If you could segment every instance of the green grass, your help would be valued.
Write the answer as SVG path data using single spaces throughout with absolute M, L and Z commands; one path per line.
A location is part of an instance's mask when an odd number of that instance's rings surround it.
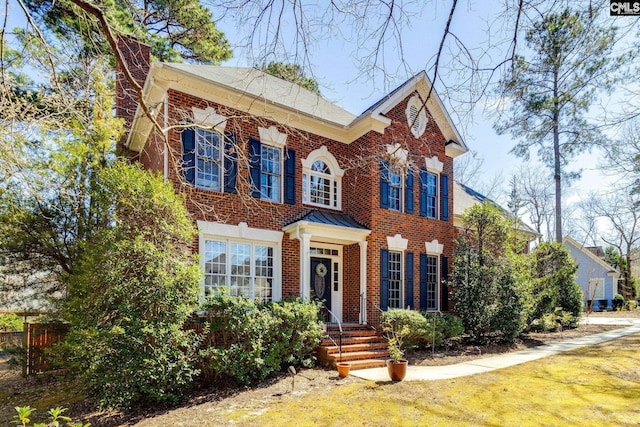
M 555 426 L 564 425 L 601 426 L 605 425 L 632 426 L 640 424 L 640 413 L 637 408 L 640 394 L 640 334 L 599 345 L 480 375 L 449 380 L 427 382 L 377 383 L 369 382 L 340 387 L 327 392 L 311 393 L 296 399 L 287 399 L 275 403 L 262 413 L 237 410 L 228 415 L 228 422 L 236 425 L 303 426 L 392 426 Z

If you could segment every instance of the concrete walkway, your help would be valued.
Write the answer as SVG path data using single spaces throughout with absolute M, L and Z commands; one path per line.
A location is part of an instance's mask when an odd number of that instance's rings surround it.
M 448 379 L 483 373 L 528 362 L 583 347 L 593 345 L 612 340 L 625 336 L 640 333 L 640 319 L 610 318 L 589 318 L 582 322 L 592 324 L 631 325 L 628 327 L 591 335 L 557 342 L 535 347 L 525 350 L 477 359 L 471 361 L 451 365 L 437 366 L 408 366 L 407 373 L 404 381 L 422 381 Z M 364 379 L 379 382 L 386 382 L 390 381 L 386 367 L 351 371 L 350 375 Z

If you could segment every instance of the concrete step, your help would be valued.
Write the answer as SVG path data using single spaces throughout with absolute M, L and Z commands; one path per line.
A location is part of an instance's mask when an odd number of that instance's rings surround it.
M 375 336 L 364 336 L 342 337 L 342 345 L 362 344 L 367 343 L 371 343 L 386 342 L 383 338 L 373 335 Z M 335 337 L 333 341 L 325 337 L 321 342 L 321 346 L 331 347 L 336 345 L 340 343 L 339 337 Z
M 386 350 L 378 349 L 380 350 L 361 351 L 342 353 L 342 358 L 338 353 L 332 354 L 328 354 L 327 357 L 328 361 L 331 362 L 332 367 L 339 361 L 350 361 L 367 359 L 388 358 L 389 356 L 389 351 L 385 349 Z
M 341 349 L 343 354 L 347 353 L 364 351 L 377 350 L 388 350 L 388 344 L 382 340 L 377 342 L 361 343 L 342 345 Z M 336 354 L 340 352 L 340 347 L 334 345 L 332 346 L 326 346 L 325 348 L 328 354 Z

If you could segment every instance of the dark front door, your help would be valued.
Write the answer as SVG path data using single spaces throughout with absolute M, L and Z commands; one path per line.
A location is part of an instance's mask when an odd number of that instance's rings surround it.
M 311 258 L 311 278 L 310 282 L 311 290 L 310 294 L 313 299 L 322 301 L 325 307 L 330 310 L 331 308 L 331 260 L 323 258 Z M 323 316 L 327 322 L 331 320 L 328 318 L 329 314 L 323 311 Z

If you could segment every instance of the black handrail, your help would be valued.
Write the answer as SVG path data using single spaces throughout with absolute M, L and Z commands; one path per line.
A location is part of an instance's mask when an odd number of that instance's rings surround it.
M 377 331 L 379 332 L 380 325 L 381 315 L 384 311 L 377 305 L 369 300 L 369 299 L 365 297 L 364 293 L 361 293 L 361 308 L 366 302 L 366 310 L 367 318 L 363 320 Z M 368 310 L 369 306 L 376 311 L 371 312 Z
M 327 334 L 329 338 L 332 342 L 338 346 L 339 354 L 339 362 L 343 361 L 342 360 L 342 342 L 343 332 L 342 325 L 340 321 L 336 315 L 328 308 L 323 304 L 323 308 L 328 312 L 331 317 L 335 318 L 337 324 L 339 329 L 339 342 L 337 345 L 331 336 Z

